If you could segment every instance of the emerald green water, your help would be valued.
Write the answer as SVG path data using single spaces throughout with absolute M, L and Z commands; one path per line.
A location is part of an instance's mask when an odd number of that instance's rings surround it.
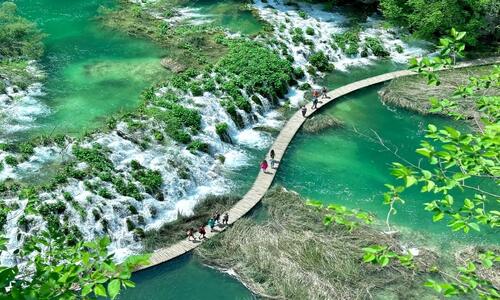
M 132 280 L 137 284 L 136 288 L 126 290 L 119 298 L 121 300 L 153 300 L 157 299 L 168 300 L 172 299 L 195 300 L 201 299 L 206 300 L 212 300 L 255 299 L 254 295 L 247 290 L 243 285 L 228 275 L 202 265 L 193 255 L 188 254 L 165 264 L 143 271 L 134 274 Z
M 29 135 L 52 131 L 77 134 L 100 125 L 103 118 L 119 111 L 133 109 L 137 104 L 139 95 L 142 90 L 166 74 L 158 61 L 166 53 L 152 42 L 129 37 L 102 27 L 96 18 L 100 5 L 111 7 L 116 3 L 109 0 L 101 1 L 20 0 L 15 2 L 21 14 L 31 20 L 35 21 L 42 31 L 47 34 L 45 41 L 45 54 L 41 61 L 41 65 L 47 76 L 44 86 L 45 95 L 41 99 L 51 110 L 50 114 L 37 120 L 38 130 L 29 131 Z
M 262 30 L 263 27 L 261 22 L 257 20 L 253 14 L 246 8 L 246 4 L 235 0 L 192 0 L 187 3 L 187 7 L 193 7 L 196 9 L 195 13 L 202 15 L 204 19 L 218 26 L 221 26 L 232 32 L 239 32 L 245 34 L 255 34 Z
M 329 129 L 317 134 L 307 134 L 300 131 L 289 147 L 277 174 L 276 183 L 298 192 L 305 197 L 327 203 L 338 203 L 353 208 L 358 208 L 374 213 L 379 219 L 384 220 L 389 208 L 382 204 L 385 183 L 395 183 L 389 172 L 391 162 L 398 161 L 397 157 L 374 140 L 374 131 L 393 149 L 398 149 L 398 154 L 413 162 L 417 162 L 419 157 L 414 151 L 418 148 L 428 122 L 441 126 L 452 121 L 443 118 L 418 115 L 407 111 L 384 106 L 379 99 L 377 92 L 382 86 L 378 85 L 355 92 L 344 97 L 337 103 L 328 107 L 320 113 L 332 115 L 345 123 L 343 128 Z M 402 194 L 407 203 L 397 206 L 398 213 L 390 218 L 392 223 L 431 237 L 434 244 L 443 246 L 451 242 L 490 242 L 497 241 L 499 231 L 485 230 L 480 233 L 470 233 L 466 235 L 460 232 L 452 233 L 445 222 L 432 223 L 432 213 L 425 212 L 423 203 L 434 199 L 432 195 L 424 195 L 415 187 Z M 465 194 L 456 194 L 457 198 L 463 198 Z

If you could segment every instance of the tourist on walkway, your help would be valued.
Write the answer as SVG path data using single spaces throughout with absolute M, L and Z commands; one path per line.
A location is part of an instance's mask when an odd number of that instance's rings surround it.
M 186 235 L 187 233 L 188 242 L 189 240 L 193 241 L 195 240 L 194 233 L 194 232 L 193 228 L 190 228 L 188 229 Z
M 208 225 L 210 228 L 212 233 L 214 231 L 215 221 L 213 218 L 210 218 L 208 221 Z
M 222 224 L 227 225 L 229 220 L 229 216 L 227 212 L 225 212 L 222 219 Z
M 322 95 L 321 93 L 322 98 L 329 99 L 331 98 L 327 96 L 328 91 L 326 87 L 323 87 L 322 90 Z
M 314 99 L 313 97 L 312 108 L 313 109 L 317 109 L 318 100 L 319 99 L 315 97 Z
M 266 160 L 263 160 L 260 165 L 261 170 L 265 173 L 267 173 L 268 164 Z
M 205 226 L 203 225 L 201 225 L 198 230 L 198 232 L 200 235 L 200 239 L 204 239 L 207 237 L 205 236 L 206 234 Z
M 301 108 L 302 116 L 305 118 L 306 117 L 307 109 L 305 105 Z
M 221 216 L 219 212 L 216 212 L 213 218 L 215 222 L 216 225 L 220 223 L 220 218 Z
M 273 149 L 270 152 L 270 165 L 273 170 L 275 168 L 276 160 L 274 159 L 275 157 L 275 153 Z

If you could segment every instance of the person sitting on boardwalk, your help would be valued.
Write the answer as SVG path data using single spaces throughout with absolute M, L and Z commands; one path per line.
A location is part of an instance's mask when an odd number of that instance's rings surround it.
M 212 233 L 214 231 L 215 221 L 213 218 L 210 218 L 208 221 L 208 225 L 210 228 Z
M 266 160 L 263 160 L 260 165 L 261 170 L 265 173 L 267 173 L 268 164 Z
M 200 235 L 200 239 L 204 239 L 207 237 L 205 236 L 206 234 L 205 226 L 203 225 L 201 225 L 198 230 L 198 232 Z
M 193 228 L 189 228 L 186 233 L 187 234 L 188 242 L 189 240 L 193 241 L 195 240 L 194 233 L 194 232 Z
M 301 108 L 302 117 L 303 115 L 304 119 L 306 117 L 307 109 L 305 105 Z
M 271 149 L 270 154 L 270 158 L 273 159 L 275 158 L 275 153 L 274 149 Z
M 321 96 L 326 99 L 330 99 L 330 96 L 329 98 L 327 94 L 328 92 L 328 91 L 326 87 L 323 87 L 322 90 Z
M 229 216 L 227 212 L 225 212 L 222 219 L 222 224 L 227 225 L 229 220 Z

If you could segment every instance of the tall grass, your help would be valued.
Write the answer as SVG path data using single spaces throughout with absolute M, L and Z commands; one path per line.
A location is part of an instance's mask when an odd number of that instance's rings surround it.
M 220 212 L 221 215 L 235 204 L 241 197 L 231 195 L 215 196 L 211 195 L 202 200 L 193 208 L 193 215 L 187 216 L 179 214 L 175 221 L 165 224 L 158 230 L 154 230 L 146 231 L 143 241 L 146 251 L 152 251 L 159 248 L 168 246 L 183 239 L 186 239 L 186 231 L 190 228 L 194 228 L 195 230 L 202 225 L 206 225 L 209 218 L 213 216 L 215 212 Z
M 406 299 L 418 297 L 418 288 L 423 284 L 419 273 L 405 268 L 394 262 L 385 268 L 362 263 L 362 248 L 374 244 L 386 244 L 398 249 L 398 241 L 393 237 L 366 226 L 359 227 L 353 231 L 349 231 L 344 227 L 336 225 L 325 227 L 322 222 L 322 213 L 305 205 L 303 200 L 296 194 L 277 187 L 269 192 L 263 201 L 264 208 L 268 211 L 269 217 L 267 221 L 258 223 L 250 219 L 242 219 L 223 233 L 205 242 L 196 250 L 206 263 L 217 267 L 233 269 L 247 286 L 256 293 L 272 298 L 289 299 L 362 299 L 375 297 L 383 293 L 384 297 Z M 421 266 L 424 269 L 434 261 L 434 256 L 427 252 Z

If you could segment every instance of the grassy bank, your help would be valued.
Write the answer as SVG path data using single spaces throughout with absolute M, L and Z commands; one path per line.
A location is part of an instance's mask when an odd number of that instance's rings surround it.
M 206 226 L 209 219 L 218 211 L 221 215 L 230 209 L 241 197 L 230 195 L 223 196 L 209 196 L 197 203 L 193 210 L 193 214 L 189 216 L 179 214 L 177 219 L 175 221 L 165 224 L 158 230 L 146 231 L 143 241 L 146 251 L 150 252 L 163 247 L 166 247 L 186 238 L 186 231 L 190 228 L 196 229 L 202 225 Z
M 451 98 L 457 86 L 466 85 L 469 81 L 469 77 L 480 77 L 490 74 L 495 66 L 482 66 L 441 71 L 438 74 L 442 84 L 436 86 L 431 86 L 427 84 L 427 79 L 419 76 L 411 76 L 396 78 L 383 88 L 379 93 L 383 102 L 387 104 L 396 106 L 411 110 L 423 114 L 429 114 L 431 110 L 431 105 L 429 98 L 434 97 L 438 99 Z M 475 98 L 470 97 L 456 99 L 459 112 L 465 115 L 467 119 L 472 120 L 477 110 L 475 104 Z M 491 86 L 484 90 L 484 95 L 496 95 L 500 94 L 500 87 L 496 86 Z
M 223 233 L 207 241 L 196 250 L 207 264 L 223 268 L 231 268 L 236 272 L 242 281 L 258 294 L 284 299 L 360 299 L 378 297 L 402 299 L 417 298 L 421 299 L 423 276 L 436 261 L 436 256 L 431 252 L 420 248 L 420 255 L 414 257 L 415 269 L 409 269 L 397 263 L 392 262 L 385 268 L 362 262 L 363 248 L 375 244 L 386 244 L 395 252 L 403 252 L 396 238 L 376 230 L 369 226 L 361 225 L 351 231 L 343 225 L 323 226 L 323 212 L 304 204 L 304 200 L 296 194 L 280 188 L 268 192 L 263 201 L 263 207 L 270 216 L 264 222 L 257 222 L 251 219 L 242 219 Z
M 24 90 L 38 78 L 28 70 L 28 61 L 39 59 L 43 53 L 43 45 L 42 40 L 44 36 L 36 26 L 36 24 L 18 15 L 16 5 L 12 2 L 5 2 L 0 5 L 0 94 L 4 93 L 7 86 L 16 86 L 20 89 Z

